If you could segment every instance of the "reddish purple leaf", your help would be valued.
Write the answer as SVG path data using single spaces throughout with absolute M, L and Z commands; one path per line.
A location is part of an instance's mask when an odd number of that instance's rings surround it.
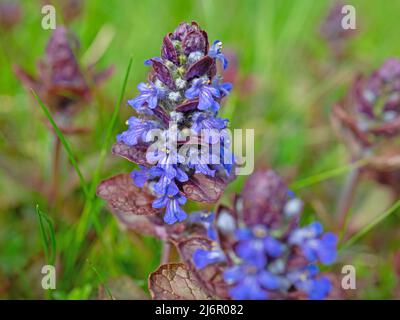
M 147 166 L 148 164 L 146 158 L 146 153 L 148 146 L 144 144 L 139 144 L 134 146 L 130 146 L 126 144 L 123 142 L 117 142 L 119 143 L 114 144 L 112 148 L 112 153 L 116 155 L 120 156 L 132 162 L 140 165 Z
M 186 265 L 182 263 L 171 263 L 162 265 L 154 272 L 150 274 L 148 284 L 150 293 L 153 299 L 158 300 L 198 300 L 213 299 L 210 295 L 203 290 L 196 278 Z
M 194 63 L 188 68 L 184 76 L 185 80 L 189 80 L 195 77 L 199 77 L 204 75 L 207 74 L 214 63 L 214 59 L 208 56 L 206 56 Z
M 208 35 L 206 31 L 202 30 L 199 31 L 202 33 L 202 34 L 205 40 L 206 44 L 205 51 L 204 49 L 204 54 L 207 54 L 209 50 L 209 46 Z
M 166 240 L 174 242 L 178 239 L 184 230 L 186 226 L 182 223 L 178 223 L 171 225 L 165 224 L 163 220 L 160 216 L 156 215 L 147 216 L 118 213 L 117 216 L 119 220 L 125 227 L 138 233 L 155 237 L 166 241 Z
M 176 111 L 181 112 L 193 111 L 196 110 L 199 102 L 198 99 L 193 99 L 195 100 L 189 100 L 184 102 L 176 107 Z
M 108 204 L 112 212 L 118 215 L 124 214 L 149 215 L 158 213 L 161 210 L 152 208 L 152 203 L 155 197 L 149 193 L 146 188 L 139 188 L 134 185 L 132 179 L 129 174 L 120 174 L 103 181 L 97 186 L 97 196 L 107 201 Z
M 226 184 L 224 180 L 218 177 L 212 177 L 201 174 L 195 174 L 186 182 L 182 183 L 182 189 L 185 196 L 190 199 L 194 201 L 201 202 L 213 203 L 217 202 L 223 193 L 226 186 Z
M 170 117 L 162 107 L 158 106 L 154 109 L 153 110 L 154 114 L 161 120 L 165 123 L 164 124 L 168 125 L 171 119 L 170 118 Z
M 217 264 L 209 265 L 202 269 L 197 269 L 194 264 L 192 258 L 194 252 L 198 249 L 211 250 L 213 246 L 213 242 L 207 238 L 201 237 L 193 237 L 180 241 L 178 244 L 178 249 L 181 256 L 184 262 L 188 265 L 190 270 L 194 273 L 205 290 L 215 296 L 225 299 L 229 298 L 228 290 L 228 286 L 222 277 L 223 273 L 223 267 L 221 264 Z
M 166 59 L 171 61 L 175 64 L 177 65 L 178 63 L 178 55 L 174 46 L 170 38 L 171 34 L 169 34 L 164 37 L 164 38 L 161 51 L 161 55 L 163 59 Z
M 208 74 L 209 78 L 214 78 L 216 76 L 217 72 L 217 66 L 215 61 L 213 58 L 213 62 L 209 69 Z
M 385 136 L 392 137 L 400 133 L 400 116 L 397 116 L 395 119 L 390 122 L 382 124 L 381 126 L 370 129 L 371 132 L 377 135 L 381 135 Z
M 202 52 L 206 54 L 207 45 L 207 40 L 202 32 L 198 30 L 194 30 L 194 31 L 189 32 L 185 37 L 182 42 L 182 47 L 185 54 L 188 55 L 192 52 L 198 51 Z
M 170 89 L 174 89 L 175 88 L 174 81 L 169 70 L 167 66 L 166 66 L 161 62 L 151 58 L 153 69 L 159 80 L 169 87 Z

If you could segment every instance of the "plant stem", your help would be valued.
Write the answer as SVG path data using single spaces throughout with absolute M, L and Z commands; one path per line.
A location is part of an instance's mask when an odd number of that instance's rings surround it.
M 170 255 L 171 249 L 171 244 L 167 241 L 163 241 L 163 244 L 161 258 L 161 264 L 165 264 L 169 262 Z
M 352 204 L 355 192 L 360 176 L 361 171 L 360 168 L 356 167 L 349 172 L 347 176 L 345 184 L 338 199 L 337 209 L 336 212 L 336 216 L 338 220 L 338 229 L 339 231 L 343 229 L 348 219 L 348 215 L 350 211 L 350 208 Z

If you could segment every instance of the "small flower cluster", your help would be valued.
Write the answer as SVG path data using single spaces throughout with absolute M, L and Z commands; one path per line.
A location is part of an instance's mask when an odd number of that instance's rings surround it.
M 182 221 L 188 216 L 182 208 L 186 201 L 181 185 L 188 182 L 194 175 L 203 175 L 213 179 L 223 176 L 228 177 L 231 173 L 232 163 L 211 164 L 210 157 L 224 157 L 228 151 L 229 138 L 219 135 L 199 136 L 204 129 L 220 131 L 227 128 L 228 120 L 219 118 L 218 113 L 221 99 L 228 95 L 232 85 L 222 82 L 221 77 L 217 75 L 217 62 L 225 69 L 228 63 L 221 51 L 221 42 L 216 40 L 210 48 L 207 35 L 196 23 L 190 23 L 181 23 L 174 32 L 165 36 L 161 50 L 161 56 L 144 61 L 151 69 L 147 82 L 138 84 L 139 95 L 127 103 L 137 111 L 138 116 L 133 116 L 127 121 L 128 129 L 117 136 L 118 142 L 132 148 L 149 145 L 155 139 L 152 133 L 155 129 L 159 134 L 159 138 L 163 141 L 162 148 L 147 151 L 146 156 L 147 162 L 141 163 L 140 169 L 132 172 L 134 183 L 141 188 L 149 188 L 156 196 L 152 207 L 157 209 L 165 208 L 164 221 L 169 224 Z M 219 154 L 207 154 L 199 161 L 197 144 L 190 146 L 183 133 L 198 137 L 201 144 L 220 144 Z M 185 152 L 181 152 L 184 144 L 186 148 Z
M 275 299 L 303 297 L 305 293 L 309 299 L 324 299 L 329 293 L 332 286 L 328 278 L 319 274 L 317 263 L 328 265 L 335 262 L 337 238 L 332 232 L 324 233 L 321 223 L 314 222 L 306 226 L 299 226 L 299 219 L 302 209 L 302 202 L 288 189 L 279 176 L 270 170 L 255 172 L 248 180 L 240 197 L 236 199 L 234 209 L 220 208 L 217 213 L 215 229 L 218 236 L 213 238 L 214 242 L 213 246 L 210 250 L 199 248 L 193 252 L 193 261 L 198 270 L 214 264 L 220 264 L 224 266 L 223 278 L 229 286 L 229 295 L 234 299 Z
M 390 58 L 385 61 L 383 65 L 369 76 L 358 76 L 354 82 L 346 97 L 333 106 L 332 119 L 339 135 L 345 143 L 353 159 L 367 159 L 368 163 L 364 171 L 372 178 L 383 184 L 390 186 L 397 195 L 400 189 L 399 179 L 400 175 L 400 146 L 398 142 L 400 138 L 400 59 Z
M 392 58 L 386 61 L 379 69 L 375 71 L 368 77 L 359 76 L 355 81 L 353 87 L 345 101 L 336 105 L 333 110 L 335 115 L 341 123 L 351 131 L 359 143 L 367 147 L 373 145 L 383 137 L 390 138 L 397 136 L 400 132 L 400 60 Z
M 112 74 L 113 68 L 111 67 L 99 72 L 94 72 L 94 66 L 90 66 L 86 69 L 81 68 L 75 54 L 80 45 L 78 40 L 65 26 L 57 26 L 50 38 L 47 44 L 44 58 L 39 61 L 37 68 L 38 72 L 37 76 L 33 76 L 28 73 L 18 66 L 14 66 L 14 70 L 17 76 L 26 87 L 34 89 L 47 106 L 60 118 L 66 118 L 72 114 L 76 113 L 83 104 L 90 102 L 93 96 L 92 86 L 97 86 Z

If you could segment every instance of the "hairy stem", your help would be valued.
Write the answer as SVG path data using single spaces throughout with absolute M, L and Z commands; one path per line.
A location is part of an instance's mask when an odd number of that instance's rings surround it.
M 171 244 L 167 241 L 163 241 L 162 251 L 161 258 L 161 264 L 165 264 L 169 262 L 170 255 L 171 249 Z

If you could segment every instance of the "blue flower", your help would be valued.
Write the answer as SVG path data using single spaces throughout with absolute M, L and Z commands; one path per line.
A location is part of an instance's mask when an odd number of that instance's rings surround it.
M 158 127 L 157 122 L 150 120 L 140 119 L 133 116 L 128 119 L 127 123 L 128 125 L 128 129 L 117 136 L 117 141 L 121 141 L 128 145 L 132 146 L 138 144 L 138 142 L 147 142 L 147 135 L 149 131 L 153 129 Z
M 191 214 L 190 215 L 190 222 L 195 223 L 197 223 L 201 225 L 206 229 L 207 233 L 207 237 L 212 240 L 217 240 L 217 235 L 214 223 L 215 214 L 211 212 L 210 212 L 198 211 L 200 212 L 195 212 Z
M 220 156 L 220 162 L 224 171 L 227 176 L 230 176 L 232 171 L 233 165 L 235 161 L 235 159 L 234 155 L 231 151 L 231 142 L 230 137 L 228 133 L 222 131 L 221 134 Z
M 198 164 L 189 164 L 189 167 L 195 169 L 195 173 L 198 174 L 202 174 L 213 177 L 215 176 L 215 170 L 210 169 L 207 163 L 202 163 Z
M 241 300 L 245 300 L 249 299 L 254 300 L 263 300 L 268 298 L 268 290 L 275 290 L 279 288 L 281 281 L 280 277 L 262 269 L 258 269 L 251 265 L 245 264 L 240 264 L 227 269 L 223 275 L 225 281 L 231 285 L 230 294 L 233 299 Z
M 228 96 L 230 93 L 233 87 L 233 85 L 232 84 L 227 82 L 225 83 L 221 83 L 221 78 L 217 77 L 215 77 L 212 82 L 212 86 L 217 89 L 220 93 L 222 97 Z
M 300 270 L 298 270 L 289 274 L 288 277 L 293 283 L 297 289 L 302 291 L 306 293 L 310 299 L 317 300 L 324 299 L 329 293 L 331 291 L 332 285 L 328 278 L 322 276 L 317 278 L 319 270 L 317 266 L 313 265 L 310 265 Z
M 314 222 L 308 226 L 294 230 L 289 239 L 289 242 L 292 244 L 298 245 L 302 250 L 308 261 L 313 262 L 320 261 L 324 264 L 331 264 L 335 261 L 337 253 L 337 236 L 330 232 L 323 234 L 323 228 L 320 222 Z
M 153 83 L 149 82 L 148 84 L 144 83 L 140 83 L 138 86 L 138 90 L 142 93 L 134 99 L 128 101 L 128 104 L 133 107 L 139 112 L 143 112 L 143 106 L 146 104 L 151 109 L 157 108 L 158 100 L 165 98 L 166 90 L 153 84 Z
M 191 129 L 197 134 L 203 133 L 205 141 L 214 144 L 220 141 L 220 130 L 225 129 L 229 120 L 216 117 L 214 113 L 208 112 L 195 112 L 192 116 L 192 124 Z
M 198 173 L 214 177 L 215 175 L 215 170 L 210 169 L 209 164 L 215 163 L 215 157 L 211 154 L 208 153 L 212 151 L 209 151 L 207 148 L 206 153 L 204 151 L 198 150 L 197 146 L 193 147 L 188 150 L 188 159 L 187 164 L 189 168 L 194 169 L 195 169 L 195 173 Z
M 238 239 L 238 243 L 235 250 L 238 256 L 243 259 L 246 263 L 251 264 L 259 268 L 263 268 L 266 264 L 268 260 L 268 256 L 273 258 L 277 258 L 283 253 L 284 247 L 279 241 L 272 237 L 268 235 L 268 230 L 263 226 L 259 225 L 251 229 L 239 229 L 236 233 L 236 238 Z
M 171 195 L 167 194 L 155 200 L 152 204 L 153 208 L 162 208 L 166 207 L 166 209 L 164 217 L 164 221 L 168 224 L 172 224 L 183 221 L 187 218 L 187 213 L 180 207 L 186 203 L 186 198 L 179 193 Z
M 173 167 L 170 165 L 182 163 L 185 161 L 185 157 L 178 153 L 176 149 L 168 143 L 164 144 L 162 143 L 157 146 L 156 144 L 154 149 L 149 149 L 146 153 L 146 158 L 149 163 L 163 165 L 169 168 Z
M 220 250 L 213 250 L 197 249 L 193 254 L 192 258 L 196 268 L 201 269 L 205 268 L 206 266 L 224 261 L 225 259 L 223 252 Z
M 224 70 L 228 67 L 228 61 L 224 55 L 222 53 L 222 42 L 218 40 L 216 40 L 210 48 L 208 55 L 213 58 L 215 58 L 220 61 L 222 65 Z
M 310 283 L 309 283 L 307 288 L 305 288 L 305 292 L 309 294 L 308 295 L 309 299 L 315 300 L 319 300 L 324 299 L 328 295 L 332 288 L 332 285 L 328 278 L 324 277 L 321 277 L 316 279 L 310 280 Z
M 179 191 L 174 179 L 169 178 L 167 174 L 164 173 L 159 179 L 157 183 L 155 183 L 153 187 L 155 192 L 156 193 L 160 196 L 169 195 L 175 195 L 180 192 Z
M 177 194 L 179 190 L 175 183 L 175 179 L 180 182 L 184 182 L 188 180 L 187 174 L 181 169 L 174 165 L 159 165 L 150 169 L 152 177 L 157 177 L 159 178 L 158 182 L 154 184 L 154 190 L 157 194 L 162 195 L 166 194 L 168 189 L 176 191 L 172 195 Z
M 139 170 L 135 170 L 131 172 L 131 177 L 133 180 L 136 186 L 141 188 L 144 187 L 145 183 L 152 177 L 149 169 L 145 167 L 140 165 L 139 168 Z
M 220 91 L 214 87 L 208 84 L 208 79 L 198 78 L 193 81 L 191 87 L 185 91 L 185 98 L 192 99 L 199 98 L 199 102 L 197 108 L 200 110 L 207 110 L 211 109 L 213 111 L 217 111 L 220 107 L 218 102 L 213 99 L 221 97 Z

